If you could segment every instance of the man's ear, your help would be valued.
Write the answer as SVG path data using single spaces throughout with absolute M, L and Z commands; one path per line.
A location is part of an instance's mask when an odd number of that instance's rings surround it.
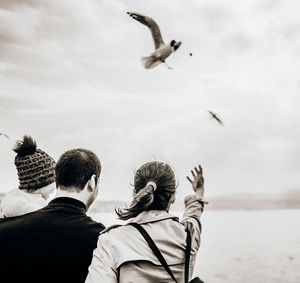
M 88 191 L 92 192 L 93 191 L 94 191 L 97 185 L 96 175 L 92 175 L 88 182 L 87 183 L 87 187 Z
M 170 203 L 173 204 L 176 200 L 176 192 L 174 192 L 171 197 Z

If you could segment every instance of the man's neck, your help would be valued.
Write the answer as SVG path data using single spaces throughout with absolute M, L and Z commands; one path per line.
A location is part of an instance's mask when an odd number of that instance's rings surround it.
M 58 188 L 56 194 L 55 198 L 63 197 L 67 197 L 75 199 L 82 202 L 86 205 L 87 201 L 87 197 L 83 191 L 78 192 L 74 190 L 66 191 L 68 190 L 62 190 Z

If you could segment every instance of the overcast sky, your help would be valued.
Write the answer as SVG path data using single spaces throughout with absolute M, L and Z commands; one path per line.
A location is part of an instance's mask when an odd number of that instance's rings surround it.
M 202 163 L 206 181 L 206 197 L 235 193 L 271 193 L 300 188 L 300 112 L 300 2 L 296 0 L 167 0 L 163 1 L 129 0 L 110 0 L 30 1 L 0 0 L 0 131 L 19 139 L 25 134 L 30 134 L 36 139 L 38 146 L 57 159 L 65 150 L 78 147 L 94 150 L 100 158 L 103 167 L 99 197 L 105 199 L 130 199 L 134 170 L 146 161 L 158 159 L 169 163 L 174 169 L 179 181 L 178 195 L 180 199 L 191 190 L 185 178 L 194 165 Z M 142 67 L 140 58 L 151 53 L 154 47 L 149 30 L 126 14 L 127 10 L 139 12 L 154 18 L 159 25 L 165 42 L 175 39 L 184 43 L 167 61 L 175 70 L 169 70 L 163 64 L 149 71 Z M 0 192 L 6 192 L 18 184 L 11 142 L 0 136 Z M 221 126 L 209 117 L 208 110 L 214 111 L 223 119 L 225 126 Z

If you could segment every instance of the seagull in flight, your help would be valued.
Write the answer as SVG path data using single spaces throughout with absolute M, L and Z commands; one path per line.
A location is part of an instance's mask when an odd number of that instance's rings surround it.
M 0 133 L 0 136 L 3 136 L 7 138 L 7 139 L 11 139 L 10 138 L 7 134 L 3 133 Z
M 223 125 L 223 123 L 219 117 L 218 118 L 217 114 L 211 111 L 207 111 L 210 113 L 212 119 L 213 118 L 214 119 L 222 125 Z
M 147 26 L 150 30 L 154 41 L 155 51 L 148 56 L 141 59 L 142 63 L 146 69 L 150 69 L 155 67 L 163 62 L 170 70 L 173 67 L 168 66 L 165 61 L 168 57 L 180 47 L 181 43 L 182 42 L 173 40 L 166 44 L 164 43 L 159 27 L 155 21 L 151 18 L 142 14 L 133 12 L 127 12 L 128 15 L 134 19 Z

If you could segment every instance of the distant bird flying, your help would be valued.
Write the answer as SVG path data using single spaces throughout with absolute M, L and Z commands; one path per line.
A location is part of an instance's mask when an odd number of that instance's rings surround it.
M 223 123 L 219 117 L 218 118 L 217 114 L 211 111 L 207 111 L 211 114 L 211 118 L 213 118 L 214 119 L 222 125 L 223 125 Z
M 149 69 L 153 68 L 162 63 L 164 63 L 169 69 L 173 69 L 167 65 L 165 61 L 168 57 L 180 47 L 181 43 L 182 42 L 173 40 L 167 44 L 164 43 L 159 27 L 155 21 L 151 18 L 147 16 L 137 13 L 131 12 L 127 12 L 128 15 L 134 19 L 147 26 L 150 30 L 154 41 L 155 51 L 147 57 L 142 57 L 141 61 L 145 68 Z
M 10 137 L 4 133 L 0 133 L 0 136 L 4 136 L 5 138 L 10 139 Z

